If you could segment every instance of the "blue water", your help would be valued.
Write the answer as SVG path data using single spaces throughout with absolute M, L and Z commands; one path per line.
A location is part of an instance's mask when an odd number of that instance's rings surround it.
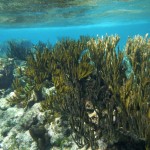
M 32 0 L 30 4 L 31 5 L 27 4 L 23 7 L 19 1 L 15 8 L 15 3 L 7 2 L 8 8 L 2 9 L 3 4 L 0 8 L 0 43 L 13 39 L 23 39 L 30 40 L 34 43 L 36 43 L 40 40 L 44 42 L 50 41 L 53 45 L 54 44 L 63 37 L 68 37 L 76 39 L 81 35 L 89 35 L 95 37 L 105 35 L 118 34 L 121 38 L 119 45 L 122 49 L 129 35 L 131 37 L 138 34 L 143 35 L 150 32 L 150 0 L 110 0 L 93 0 L 82 1 L 78 0 L 72 1 L 64 1 L 60 7 L 60 2 L 55 1 L 51 1 L 51 3 L 41 1 L 41 3 L 33 3 Z M 37 0 L 38 2 L 41 0 Z
M 122 48 L 126 41 L 129 36 L 132 37 L 135 35 L 139 34 L 144 36 L 146 33 L 150 33 L 150 23 L 142 23 L 138 24 L 132 24 L 124 25 L 110 26 L 90 25 L 86 26 L 70 27 L 63 27 L 39 28 L 28 28 L 22 29 L 24 28 L 18 29 L 0 29 L 0 41 L 3 42 L 12 39 L 25 39 L 30 40 L 34 43 L 36 43 L 40 40 L 45 42 L 49 41 L 53 44 L 54 44 L 60 39 L 63 37 L 70 37 L 76 39 L 81 35 L 90 35 L 95 37 L 99 36 L 100 38 L 102 35 L 106 35 L 106 33 L 109 35 L 114 34 L 118 34 L 120 37 L 121 38 L 119 44 Z

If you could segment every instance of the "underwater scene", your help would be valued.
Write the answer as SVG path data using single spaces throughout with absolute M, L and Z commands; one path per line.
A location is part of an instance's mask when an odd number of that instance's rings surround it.
M 150 150 L 150 35 L 150 0 L 46 0 L 28 0 L 24 1 L 18 0 L 0 0 L 0 150 Z

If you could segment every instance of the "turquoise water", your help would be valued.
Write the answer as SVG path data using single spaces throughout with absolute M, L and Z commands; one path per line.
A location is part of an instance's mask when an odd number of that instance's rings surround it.
M 9 1 L 5 1 L 1 0 L 0 7 L 0 41 L 1 43 L 8 40 L 15 39 L 24 39 L 31 40 L 34 44 L 40 40 L 45 41 L 49 41 L 53 44 L 57 42 L 60 38 L 65 37 L 69 37 L 77 39 L 80 35 L 101 36 L 106 34 L 118 34 L 121 38 L 120 43 L 120 47 L 124 47 L 123 46 L 129 36 L 133 36 L 137 34 L 144 35 L 147 33 L 150 33 L 150 1 L 148 0 L 111 0 L 73 0 L 69 1 L 61 0 L 53 0 L 49 1 L 35 0 L 25 1 L 23 4 L 20 0 Z
M 133 142 L 133 147 L 146 147 L 146 142 L 148 146 L 149 131 L 147 132 L 149 128 L 150 108 L 149 110 L 149 67 L 149 45 L 150 41 L 145 38 L 138 36 L 132 41 L 128 42 L 125 53 L 114 53 L 113 48 L 118 41 L 118 37 L 102 40 L 104 49 L 98 47 L 98 40 L 92 41 L 86 41 L 88 46 L 84 47 L 79 44 L 79 47 L 63 45 L 59 48 L 59 44 L 54 47 L 55 53 L 51 53 L 51 51 L 44 51 L 41 56 L 40 49 L 40 45 L 44 49 L 38 42 L 49 42 L 53 45 L 64 37 L 77 39 L 82 35 L 94 37 L 101 37 L 107 35 L 117 34 L 120 36 L 119 49 L 124 50 L 127 39 L 136 35 L 142 35 L 142 36 L 150 34 L 150 0 L 23 0 L 0 0 L 0 149 L 7 150 L 15 149 L 24 150 L 47 150 L 42 147 L 51 149 L 51 147 L 67 150 L 65 147 L 75 149 L 69 136 L 75 131 L 76 143 L 81 141 L 81 146 L 87 143 L 82 143 L 82 139 L 94 148 L 95 146 L 106 147 L 107 142 L 113 146 L 121 146 L 125 149 L 130 149 Z M 44 100 L 49 100 L 53 106 L 45 108 L 44 113 L 40 113 L 41 107 L 33 104 L 44 102 Z M 104 136 L 113 138 L 106 140 L 106 145 L 100 138 Z M 6 100 L 10 100 L 11 106 L 7 104 Z M 46 101 L 44 107 L 50 104 Z M 23 105 L 27 105 L 25 109 L 22 109 Z M 56 117 L 61 117 L 63 122 Z M 59 99 L 55 102 L 55 96 Z M 64 106 L 68 108 L 62 111 Z M 67 117 L 63 121 L 63 116 Z M 65 130 L 60 127 L 64 126 Z M 17 40 L 16 44 L 13 40 Z M 51 99 L 47 99 L 48 95 Z M 66 46 L 66 53 L 64 50 Z M 64 130 L 61 137 L 62 130 Z M 133 52 L 130 51 L 130 47 Z M 58 102 L 58 105 L 54 104 Z M 54 111 L 54 114 L 50 113 Z M 55 119 L 59 120 L 53 121 Z

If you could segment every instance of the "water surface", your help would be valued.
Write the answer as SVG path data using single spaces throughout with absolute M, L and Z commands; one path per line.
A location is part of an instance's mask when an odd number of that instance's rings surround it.
M 6 41 L 12 39 L 26 39 L 30 40 L 35 43 L 40 40 L 45 41 L 49 40 L 51 43 L 55 43 L 62 37 L 66 37 L 77 38 L 81 35 L 99 36 L 107 34 L 118 34 L 121 38 L 120 45 L 123 46 L 129 36 L 133 36 L 137 34 L 144 35 L 147 33 L 150 33 L 150 0 L 86 0 L 23 0 L 0 0 L 0 42 Z
M 68 26 L 87 25 L 100 24 L 104 26 L 114 25 L 118 24 L 122 24 L 141 23 L 145 23 L 150 21 L 150 1 L 148 0 L 91 0 L 6 0 L 0 0 L 0 27 L 10 27 L 8 28 L 16 27 L 14 28 L 21 27 L 58 27 L 62 26 L 64 27 Z

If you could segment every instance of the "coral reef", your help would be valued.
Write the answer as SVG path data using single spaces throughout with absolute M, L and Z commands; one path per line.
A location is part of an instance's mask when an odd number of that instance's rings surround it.
M 15 106 L 11 106 L 7 103 L 6 98 L 8 99 L 14 95 L 14 92 L 12 92 L 4 98 L 0 98 L 0 123 L 1 121 L 0 128 L 0 149 L 7 150 L 15 149 L 28 150 L 28 149 L 33 150 L 39 150 L 60 149 L 60 147 L 62 147 L 67 150 L 76 149 L 78 149 L 76 145 L 70 137 L 64 139 L 64 134 L 66 133 L 61 123 L 57 117 L 52 123 L 47 123 L 46 125 L 44 120 L 46 119 L 45 112 L 40 112 L 41 107 L 39 103 L 34 104 L 30 109 L 26 110 Z M 45 128 L 43 133 L 39 130 L 41 126 Z M 42 139 L 46 143 L 40 143 Z
M 0 90 L 2 89 L 6 89 L 10 87 L 13 81 L 14 76 L 13 75 L 14 65 L 14 61 L 15 60 L 11 59 L 0 58 Z
M 26 59 L 31 52 L 32 43 L 29 41 L 23 40 L 19 41 L 11 40 L 12 41 L 8 41 L 8 49 L 7 54 L 6 54 L 8 58 L 12 58 L 22 60 L 26 60 Z
M 34 45 L 35 50 L 37 50 L 41 52 L 41 53 L 46 49 L 48 48 L 50 51 L 52 48 L 52 46 L 50 42 L 49 41 L 45 43 L 41 41 L 38 41 L 38 43 Z
M 49 87 L 51 84 L 51 52 L 49 52 L 46 48 L 46 50 L 41 53 L 41 52 L 37 50 L 35 53 L 36 54 L 32 53 L 27 58 L 26 65 L 24 68 L 20 67 L 18 67 L 16 68 L 18 75 L 14 80 L 12 86 L 12 87 L 15 91 L 15 95 L 12 99 L 8 100 L 12 105 L 15 104 L 19 105 L 23 107 L 30 107 L 35 103 L 44 99 L 44 98 L 42 95 L 42 91 L 43 87 Z
M 139 144 L 141 149 L 150 149 L 150 139 L 150 97 L 149 93 L 150 89 L 150 69 L 150 40 L 147 36 L 143 37 L 138 35 L 133 38 L 129 38 L 126 44 L 125 49 L 121 51 L 117 45 L 120 39 L 118 35 L 112 36 L 105 35 L 107 36 L 101 38 L 97 37 L 96 39 L 87 37 L 82 37 L 78 40 L 67 39 L 63 39 L 56 44 L 51 51 L 45 48 L 43 52 L 37 50 L 35 54 L 31 54 L 27 59 L 27 65 L 24 70 L 19 69 L 20 77 L 19 79 L 14 80 L 13 86 L 15 90 L 16 100 L 9 99 L 10 103 L 19 104 L 30 107 L 35 103 L 40 101 L 42 109 L 41 110 L 47 114 L 47 118 L 45 122 L 52 122 L 59 116 L 62 121 L 67 123 L 63 126 L 69 129 L 67 136 L 71 136 L 78 147 L 87 149 L 90 148 L 94 150 L 100 148 L 100 140 L 103 140 L 107 145 L 107 149 L 122 149 L 121 145 L 125 145 L 125 143 L 130 143 L 130 149 L 135 149 Z M 50 88 L 54 86 L 47 96 L 43 94 L 44 87 Z M 34 128 L 29 132 L 38 144 L 38 139 L 35 138 Z M 40 138 L 45 135 L 45 130 L 43 129 Z

